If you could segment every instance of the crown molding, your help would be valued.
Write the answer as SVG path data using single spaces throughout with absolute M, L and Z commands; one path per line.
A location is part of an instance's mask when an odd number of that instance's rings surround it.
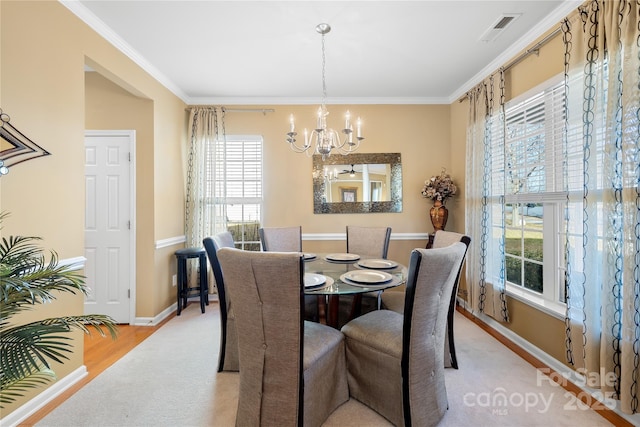
M 148 73 L 161 84 L 178 97 L 184 102 L 187 103 L 188 96 L 172 81 L 144 58 L 139 52 L 134 49 L 94 14 L 77 0 L 57 0 L 102 37 Z
M 514 43 L 498 57 L 475 75 L 449 97 L 448 102 L 450 104 L 455 102 L 462 97 L 475 86 L 519 54 L 543 35 L 547 31 L 559 23 L 584 2 L 582 1 L 570 0 L 566 0 L 551 13 L 544 18 L 536 27 L 532 29 Z

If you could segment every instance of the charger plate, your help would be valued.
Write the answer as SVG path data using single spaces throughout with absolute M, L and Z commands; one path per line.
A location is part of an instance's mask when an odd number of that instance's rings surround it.
M 327 255 L 326 254 L 325 259 L 329 261 L 346 262 L 351 262 L 356 261 L 360 259 L 360 256 L 356 254 L 346 253 L 332 253 Z
M 386 283 L 394 277 L 388 273 L 382 271 L 360 270 L 353 270 L 348 272 L 340 276 L 341 280 L 346 279 L 351 282 L 362 284 L 374 285 Z
M 358 261 L 357 265 L 363 268 L 372 269 L 392 269 L 398 266 L 397 262 L 385 259 L 366 259 Z

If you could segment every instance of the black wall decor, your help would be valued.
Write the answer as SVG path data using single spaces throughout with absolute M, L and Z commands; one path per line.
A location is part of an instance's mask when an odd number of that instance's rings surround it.
M 9 115 L 3 112 L 0 107 L 0 137 L 4 141 L 0 141 L 0 147 L 6 146 L 5 141 L 9 144 L 9 147 L 5 148 L 0 151 L 0 169 L 5 168 L 39 157 L 50 155 L 51 153 L 41 147 L 26 136 L 12 125 L 10 123 L 10 119 Z M 0 172 L 0 176 L 7 173 L 9 170 L 3 169 L 4 173 Z

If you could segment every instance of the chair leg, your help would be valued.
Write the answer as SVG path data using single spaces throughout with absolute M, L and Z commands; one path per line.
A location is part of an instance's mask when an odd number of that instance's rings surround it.
M 206 266 L 206 255 L 202 253 L 199 257 L 199 291 L 201 311 L 203 313 L 205 313 L 205 301 L 208 306 L 208 286 Z
M 176 289 L 177 287 L 177 316 L 181 316 L 182 306 L 183 283 L 184 269 L 184 260 L 178 258 L 177 265 L 177 284 Z

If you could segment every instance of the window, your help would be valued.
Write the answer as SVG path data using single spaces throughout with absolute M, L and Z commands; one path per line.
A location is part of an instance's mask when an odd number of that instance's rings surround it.
M 263 206 L 262 157 L 263 139 L 259 136 L 234 136 L 228 135 L 225 139 L 216 141 L 215 150 L 211 150 L 211 144 L 207 153 L 208 165 L 207 181 L 208 183 L 207 194 L 213 194 L 209 207 L 214 210 L 217 225 L 216 232 L 227 230 L 231 232 L 237 247 L 247 250 L 260 250 L 260 244 L 258 232 L 260 225 Z
M 565 121 L 564 83 L 561 76 L 506 104 L 503 127 L 494 119 L 492 125 L 492 175 L 499 178 L 492 182 L 492 204 L 504 213 L 504 221 L 494 225 L 494 231 L 501 233 L 504 240 L 504 255 L 507 292 L 556 310 L 565 302 L 564 287 L 564 262 L 563 258 L 565 238 L 563 210 L 567 199 L 564 187 L 563 152 L 563 132 Z

